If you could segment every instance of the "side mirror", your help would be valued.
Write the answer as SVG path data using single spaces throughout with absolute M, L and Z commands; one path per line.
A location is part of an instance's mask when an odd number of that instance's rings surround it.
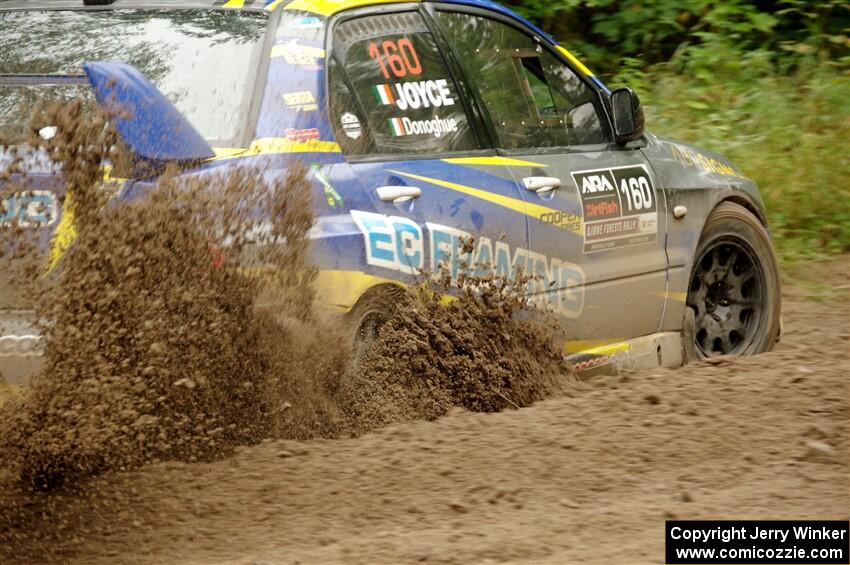
M 201 161 L 215 156 L 214 152 L 200 134 L 174 106 L 141 72 L 131 65 L 117 62 L 86 62 L 82 67 L 94 91 L 97 102 L 109 110 L 118 111 L 114 119 L 118 132 L 130 150 L 143 160 L 156 163 Z
M 639 139 L 643 136 L 645 129 L 645 122 L 643 110 L 637 95 L 633 90 L 627 87 L 622 87 L 611 92 L 610 97 L 616 143 L 624 143 Z

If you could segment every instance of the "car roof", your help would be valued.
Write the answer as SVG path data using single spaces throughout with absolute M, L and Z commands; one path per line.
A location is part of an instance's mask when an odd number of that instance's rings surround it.
M 236 8 L 250 10 L 273 10 L 279 7 L 289 7 L 328 16 L 344 10 L 378 4 L 395 3 L 403 3 L 405 0 L 166 0 L 115 0 L 110 4 L 105 5 L 85 6 L 83 0 L 42 0 L 36 5 L 30 0 L 0 0 L 0 10 L 84 9 L 93 10 L 111 9 L 148 8 L 196 9 L 201 8 Z M 551 37 L 526 19 L 509 9 L 490 0 L 443 0 L 447 3 L 472 6 L 488 9 L 518 20 L 548 40 L 554 42 Z
M 42 0 L 34 7 L 32 0 L 0 0 L 0 10 L 85 9 L 89 10 L 146 8 L 153 9 L 192 9 L 229 8 L 256 11 L 272 11 L 278 8 L 303 11 L 327 17 L 345 10 L 382 4 L 405 3 L 436 0 L 244 0 L 114 0 L 111 4 L 98 6 L 84 6 L 83 0 Z M 558 45 L 555 40 L 537 26 L 512 10 L 492 0 L 438 0 L 445 3 L 480 8 L 501 14 L 522 24 L 553 45 Z M 570 53 L 561 47 L 557 47 L 589 77 L 594 75 Z

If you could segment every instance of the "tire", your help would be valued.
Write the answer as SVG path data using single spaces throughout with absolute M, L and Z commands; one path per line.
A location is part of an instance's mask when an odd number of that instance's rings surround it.
M 353 360 L 356 367 L 376 342 L 381 328 L 396 312 L 405 294 L 405 290 L 397 285 L 387 284 L 371 288 L 363 294 L 355 305 L 346 315 L 346 323 L 352 332 L 353 350 Z
M 781 291 L 777 259 L 767 230 L 749 210 L 732 202 L 723 202 L 714 209 L 706 222 L 696 251 L 686 304 L 694 313 L 693 339 L 697 356 L 703 358 L 725 355 L 753 355 L 770 350 L 779 337 L 781 318 Z

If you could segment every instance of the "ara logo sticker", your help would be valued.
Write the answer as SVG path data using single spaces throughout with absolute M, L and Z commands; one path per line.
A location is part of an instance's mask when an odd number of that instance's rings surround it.
M 496 241 L 486 237 L 476 238 L 473 250 L 467 244 L 471 237 L 471 233 L 435 223 L 425 223 L 424 228 L 409 218 L 353 210 L 350 214 L 364 237 L 367 264 L 413 275 L 429 270 L 435 273 L 441 264 L 446 264 L 455 282 L 464 267 L 477 276 L 494 275 L 512 279 L 521 272 L 534 278 L 529 283 L 529 294 L 537 295 L 540 303 L 547 304 L 566 317 L 578 317 L 583 309 L 585 276 L 578 265 L 519 247 L 512 248 L 508 242 Z
M 401 110 L 416 109 L 433 107 L 450 106 L 455 103 L 448 87 L 447 80 L 443 79 L 431 80 L 389 84 L 382 84 L 373 86 L 373 92 L 380 105 L 395 105 Z
M 360 138 L 362 133 L 361 123 L 358 117 L 354 114 L 346 112 L 340 118 L 340 123 L 347 137 L 354 139 Z
M 606 174 L 591 174 L 582 177 L 582 184 L 581 186 L 582 194 L 606 192 L 613 192 L 615 189 Z
M 657 239 L 658 222 L 654 188 L 648 171 L 642 166 L 629 166 L 589 171 L 578 171 L 572 174 L 581 199 L 584 222 L 584 249 L 585 253 L 653 242 Z

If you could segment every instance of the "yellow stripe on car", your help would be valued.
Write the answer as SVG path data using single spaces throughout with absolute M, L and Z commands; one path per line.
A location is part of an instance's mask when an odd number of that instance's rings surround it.
M 215 155 L 214 159 L 219 159 L 230 158 L 239 156 L 249 150 L 246 148 L 220 148 L 216 147 L 212 148 Z
M 340 153 L 341 149 L 338 143 L 334 142 L 317 140 L 295 141 L 285 138 L 261 138 L 253 141 L 248 148 L 214 148 L 215 157 L 210 160 L 217 160 L 274 154 L 303 153 L 313 152 L 318 153 Z
M 74 202 L 71 191 L 67 191 L 64 197 L 61 219 L 51 239 L 48 254 L 48 261 L 46 271 L 49 273 L 53 269 L 77 236 L 75 224 Z M 129 179 L 121 177 L 112 177 L 113 165 L 105 165 L 101 167 L 103 183 L 109 183 L 124 184 Z
M 627 342 L 619 342 L 617 343 L 613 343 L 592 348 L 581 351 L 581 353 L 601 356 L 612 355 L 616 353 L 628 352 L 630 349 L 630 344 Z
M 493 193 L 489 191 L 463 185 L 452 182 L 394 170 L 390 170 L 389 172 L 417 180 L 433 184 L 472 196 L 534 218 L 538 220 L 545 214 L 555 214 L 562 212 L 556 209 Z M 581 225 L 570 229 L 573 233 L 582 234 L 582 229 Z
M 521 166 L 538 167 L 545 168 L 545 164 L 497 156 L 491 156 L 489 157 L 448 158 L 441 160 L 445 162 L 463 165 L 500 166 Z
M 598 339 L 594 340 L 572 340 L 564 342 L 564 351 L 571 354 L 582 353 L 611 345 L 622 341 L 618 339 Z
M 594 76 L 592 72 L 577 58 L 569 51 L 561 45 L 555 45 L 556 49 L 571 63 L 581 72 L 588 76 Z
M 61 219 L 52 237 L 48 257 L 47 272 L 50 272 L 57 264 L 76 237 L 77 233 L 75 225 L 75 218 L 73 198 L 70 192 L 66 192 L 64 200 Z
M 687 292 L 661 292 L 655 294 L 671 300 L 682 302 L 685 302 L 687 299 Z
M 320 270 L 317 274 L 314 285 L 324 304 L 349 310 L 368 289 L 381 284 L 393 284 L 399 286 L 404 286 L 397 281 L 356 271 L 340 270 Z
M 111 165 L 105 165 L 101 167 L 103 174 L 103 181 L 109 183 L 114 183 L 123 184 L 130 179 L 123 177 L 116 177 L 112 176 L 113 166 Z
M 398 3 L 400 0 L 294 0 L 284 8 L 287 10 L 296 10 L 309 12 L 324 16 L 329 16 L 342 11 L 355 8 L 372 5 L 392 3 Z

